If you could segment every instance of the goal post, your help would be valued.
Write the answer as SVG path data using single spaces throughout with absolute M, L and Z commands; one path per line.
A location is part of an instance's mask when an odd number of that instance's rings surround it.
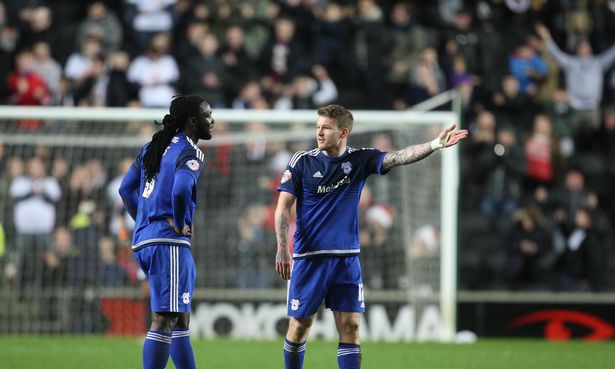
M 314 146 L 316 110 L 297 111 L 214 110 L 213 115 L 220 129 L 212 140 L 198 143 L 207 150 L 206 168 L 197 209 L 194 242 L 204 246 L 194 251 L 197 268 L 204 270 L 196 286 L 218 291 L 240 291 L 241 289 L 281 290 L 283 284 L 270 274 L 273 269 L 274 235 L 270 230 L 270 213 L 274 193 L 273 178 L 278 179 L 291 151 Z M 373 287 L 366 281 L 368 308 L 371 289 L 406 295 L 418 318 L 424 306 L 437 306 L 441 322 L 440 340 L 449 341 L 454 338 L 456 324 L 457 202 L 458 202 L 459 160 L 457 146 L 437 153 L 406 168 L 397 168 L 387 176 L 371 176 L 366 186 L 372 188 L 374 205 L 384 205 L 385 212 L 376 206 L 368 217 L 381 221 L 387 217 L 385 241 L 396 246 L 385 245 L 382 249 L 365 250 L 367 255 L 376 255 L 371 271 L 374 271 Z M 151 136 L 154 120 L 161 121 L 168 109 L 0 106 L 0 143 L 6 164 L 10 158 L 21 157 L 23 166 L 42 147 L 49 167 L 61 156 L 70 168 L 64 183 L 67 186 L 57 205 L 63 209 L 66 223 L 75 222 L 75 215 L 85 207 L 83 199 L 76 197 L 71 187 L 72 175 L 86 163 L 96 162 L 106 172 L 103 193 L 115 176 L 118 165 L 127 158 L 133 158 Z M 428 105 L 410 111 L 353 111 L 355 121 L 348 145 L 357 148 L 372 146 L 379 134 L 387 137 L 395 149 L 431 140 L 444 127 L 459 121 L 459 114 L 453 111 L 429 111 Z M 32 306 L 28 298 L 35 298 L 36 293 L 26 296 L 22 307 L 32 308 L 32 323 L 29 332 L 42 332 L 63 318 L 61 313 L 38 316 L 48 304 L 66 304 L 57 309 L 74 309 L 74 301 L 68 301 L 74 286 L 59 289 L 59 297 L 46 297 Z M 14 199 L 7 192 L 0 197 L 1 222 L 5 229 L 9 228 L 3 268 L 11 263 L 11 250 L 15 249 Z M 14 281 L 0 283 L 0 332 L 20 331 L 8 321 L 26 313 L 13 311 L 6 301 L 14 298 Z M 435 248 L 416 252 L 417 243 L 427 241 L 421 238 L 428 228 L 437 232 Z M 36 131 L 20 128 L 20 120 L 38 120 L 44 123 Z M 112 205 L 100 206 L 104 223 L 114 217 Z M 95 241 L 113 232 L 103 223 Z M 373 265 L 390 269 L 386 277 L 379 276 Z M 440 97 L 448 102 L 455 94 Z M 14 178 L 5 173 L 5 184 Z M 109 201 L 95 196 L 96 201 Z

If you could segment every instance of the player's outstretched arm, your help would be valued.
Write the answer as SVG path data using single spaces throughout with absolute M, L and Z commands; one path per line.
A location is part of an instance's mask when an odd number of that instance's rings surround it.
M 410 164 L 423 159 L 428 156 L 436 150 L 452 146 L 456 144 L 460 141 L 466 138 L 468 134 L 468 130 L 461 130 L 455 131 L 456 125 L 454 124 L 449 127 L 441 131 L 438 136 L 430 142 L 409 146 L 401 150 L 390 152 L 386 154 L 383 163 L 383 170 L 388 170 L 394 167 L 404 165 Z
M 290 220 L 290 211 L 295 201 L 295 196 L 289 192 L 281 191 L 279 196 L 275 214 L 275 227 L 277 242 L 277 250 L 275 264 L 276 272 L 281 275 L 282 278 L 286 280 L 290 279 L 291 261 L 291 256 L 288 243 Z

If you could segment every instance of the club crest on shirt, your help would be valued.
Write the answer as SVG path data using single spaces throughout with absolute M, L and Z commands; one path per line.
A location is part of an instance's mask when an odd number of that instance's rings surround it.
M 343 162 L 341 166 L 343 171 L 345 174 L 349 174 L 351 172 L 352 168 L 352 166 L 350 162 Z
M 199 162 L 195 159 L 193 159 L 186 162 L 187 167 L 193 171 L 198 171 L 200 167 L 200 166 Z
M 291 170 L 286 170 L 283 174 L 282 179 L 281 177 L 281 182 L 282 184 L 286 182 L 291 179 L 292 179 L 292 175 L 290 171 Z

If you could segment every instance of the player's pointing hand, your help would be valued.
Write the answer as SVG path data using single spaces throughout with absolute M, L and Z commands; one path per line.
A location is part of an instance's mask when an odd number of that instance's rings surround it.
M 457 124 L 453 124 L 447 128 L 443 130 L 439 133 L 438 137 L 431 142 L 431 148 L 434 150 L 440 149 L 452 146 L 456 144 L 460 141 L 464 139 L 468 136 L 468 131 L 464 129 L 455 131 L 456 125 Z

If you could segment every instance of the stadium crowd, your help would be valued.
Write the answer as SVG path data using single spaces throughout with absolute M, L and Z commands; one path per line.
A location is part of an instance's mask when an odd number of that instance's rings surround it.
M 463 122 L 472 134 L 462 147 L 459 284 L 461 289 L 615 290 L 615 238 L 615 80 L 612 68 L 615 60 L 615 1 L 493 1 L 259 0 L 192 0 L 24 1 L 0 0 L 0 82 L 0 101 L 10 105 L 167 107 L 173 94 L 201 94 L 216 108 L 251 109 L 308 109 L 334 102 L 352 109 L 405 109 L 449 89 L 457 89 L 463 97 Z M 128 248 L 130 226 L 117 206 L 117 181 L 135 156 L 128 151 L 118 169 L 93 158 L 81 163 L 70 163 L 39 147 L 20 158 L 7 147 L 0 151 L 2 203 L 15 206 L 4 212 L 2 222 L 9 238 L 5 275 L 11 283 L 73 283 L 123 286 L 138 283 L 139 277 Z M 281 287 L 273 269 L 275 246 L 271 215 L 276 178 L 293 148 L 254 142 L 242 147 L 218 146 L 209 154 L 220 187 L 208 188 L 207 211 L 231 208 L 236 221 L 228 226 L 237 238 L 222 255 L 197 254 L 197 263 L 220 278 L 205 284 L 220 287 Z M 424 254 L 438 239 L 438 229 L 424 228 L 413 245 L 389 245 L 388 230 L 397 225 L 392 205 L 370 200 L 368 186 L 361 215 L 366 284 L 379 288 L 404 288 L 403 270 L 385 267 L 388 261 Z M 250 190 L 236 193 L 235 177 L 249 175 L 232 164 L 238 159 L 258 180 Z M 42 129 L 40 121 L 22 121 L 18 129 L 28 131 Z M 72 273 L 71 263 L 96 273 Z M 253 123 L 245 129 L 255 134 L 266 128 Z M 230 243 L 213 237 L 210 242 Z

